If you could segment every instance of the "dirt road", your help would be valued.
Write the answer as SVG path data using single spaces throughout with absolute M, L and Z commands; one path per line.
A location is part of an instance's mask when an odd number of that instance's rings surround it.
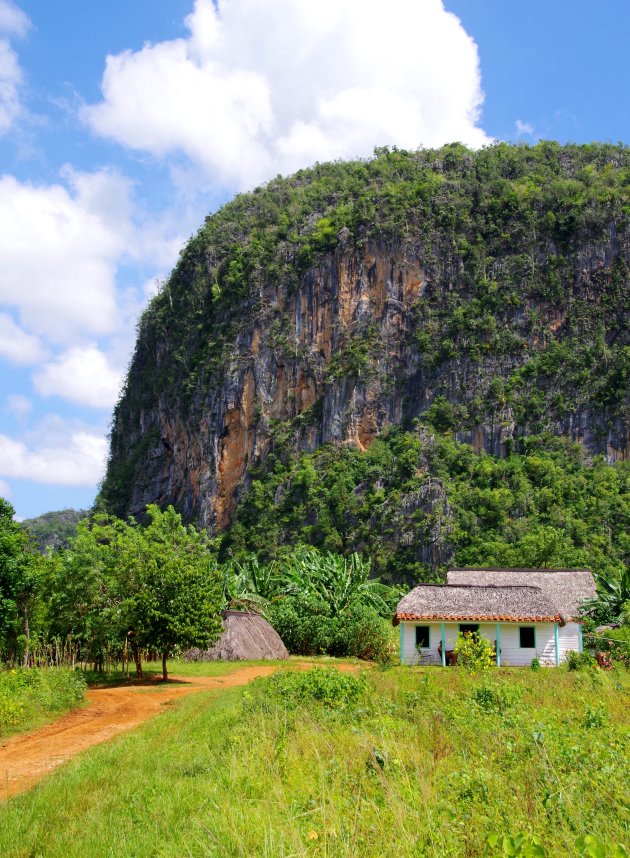
M 90 689 L 85 696 L 89 704 L 35 731 L 17 736 L 0 744 L 0 801 L 28 789 L 55 768 L 85 750 L 137 726 L 160 712 L 164 705 L 180 697 L 199 691 L 232 687 L 245 684 L 258 677 L 268 675 L 277 669 L 277 665 L 244 667 L 222 677 L 171 677 L 176 681 L 165 686 L 156 681 L 148 681 L 144 684 L 124 685 L 117 687 Z

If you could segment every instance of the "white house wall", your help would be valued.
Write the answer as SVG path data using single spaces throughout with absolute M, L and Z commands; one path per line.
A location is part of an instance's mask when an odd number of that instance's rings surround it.
M 556 661 L 554 623 L 535 623 L 535 648 L 520 648 L 519 626 L 533 624 L 500 623 L 500 656 L 502 666 L 529 666 L 536 656 L 544 665 L 555 665 Z M 410 665 L 419 663 L 419 659 L 415 643 L 415 625 L 430 626 L 429 648 L 422 651 L 429 663 L 442 664 L 438 649 L 441 639 L 441 623 L 417 623 L 401 622 L 401 654 L 403 663 Z M 574 622 L 558 628 L 559 661 L 564 661 L 567 651 L 580 651 L 580 626 Z M 446 650 L 453 649 L 459 630 L 459 623 L 445 623 Z M 496 623 L 480 624 L 480 634 L 494 644 L 496 637 Z

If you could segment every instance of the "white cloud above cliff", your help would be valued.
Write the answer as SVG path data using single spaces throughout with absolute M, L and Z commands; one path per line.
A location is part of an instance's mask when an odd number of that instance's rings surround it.
M 55 415 L 50 415 L 33 431 L 22 435 L 19 440 L 0 433 L 0 478 L 27 480 L 50 485 L 79 486 L 96 486 L 103 475 L 107 453 L 107 441 L 101 431 L 65 420 Z
M 91 407 L 111 411 L 119 396 L 123 378 L 123 373 L 110 365 L 107 355 L 94 344 L 84 347 L 77 347 L 69 350 L 62 354 L 55 360 L 45 364 L 34 375 L 35 389 L 43 396 L 60 396 L 68 400 Z
M 90 173 L 79 173 L 66 169 L 63 173 L 64 183 L 41 185 L 22 182 L 9 175 L 0 177 L 0 257 L 3 261 L 0 271 L 0 303 L 15 309 L 28 333 L 43 336 L 51 342 L 67 343 L 83 336 L 108 334 L 117 324 L 115 274 L 117 265 L 130 235 L 130 183 L 115 171 L 103 170 Z
M 377 0 L 221 0 L 216 8 L 211 0 L 196 0 L 193 12 L 187 18 L 188 37 L 147 45 L 108 57 L 102 81 L 103 101 L 83 108 L 82 117 L 96 133 L 153 156 L 184 155 L 206 175 L 228 187 L 243 188 L 281 172 L 287 172 L 319 160 L 369 155 L 377 144 L 413 148 L 456 140 L 478 147 L 489 140 L 477 123 L 483 98 L 477 48 L 457 17 L 445 10 L 441 0 L 390 0 L 386 8 Z

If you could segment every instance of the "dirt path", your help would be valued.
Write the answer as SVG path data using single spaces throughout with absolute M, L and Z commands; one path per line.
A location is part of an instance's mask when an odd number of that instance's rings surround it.
M 89 689 L 86 695 L 89 704 L 37 730 L 11 738 L 0 745 L 0 801 L 28 789 L 55 768 L 88 748 L 101 743 L 144 722 L 159 713 L 169 702 L 191 693 L 211 689 L 225 688 L 243 685 L 258 677 L 268 675 L 276 670 L 277 665 L 244 667 L 221 677 L 171 677 L 179 683 L 162 686 L 156 681 L 148 681 L 144 684 Z

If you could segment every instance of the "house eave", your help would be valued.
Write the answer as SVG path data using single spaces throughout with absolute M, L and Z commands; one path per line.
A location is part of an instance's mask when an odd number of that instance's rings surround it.
M 477 622 L 481 623 L 488 622 L 538 623 L 558 623 L 564 625 L 564 619 L 559 615 L 523 615 L 458 613 L 454 614 L 422 614 L 402 612 L 397 612 L 393 619 L 393 625 L 398 626 L 400 622 Z

